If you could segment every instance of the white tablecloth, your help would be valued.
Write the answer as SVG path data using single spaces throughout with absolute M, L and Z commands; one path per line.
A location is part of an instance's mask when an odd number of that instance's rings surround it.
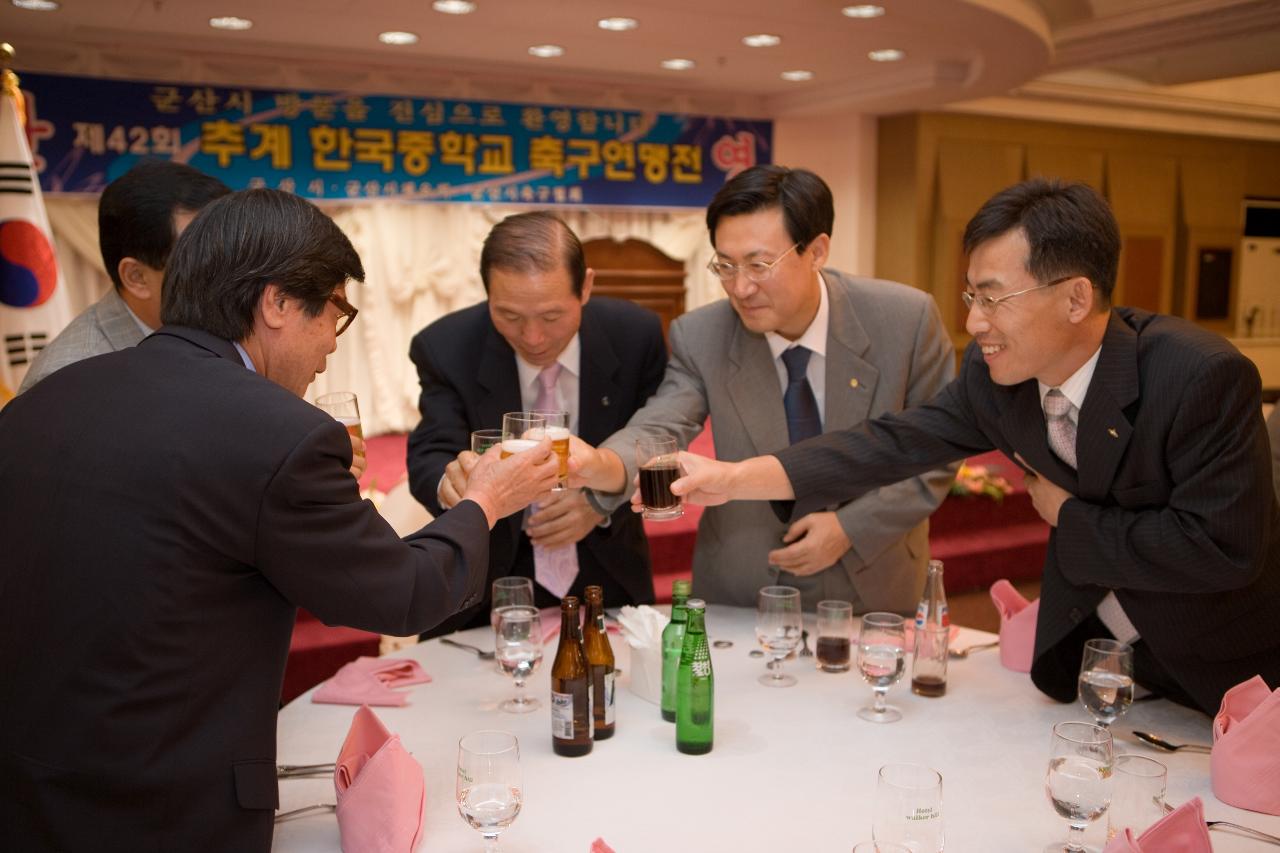
M 932 700 L 910 694 L 909 675 L 888 694 L 905 718 L 889 725 L 864 722 L 853 713 L 870 700 L 870 690 L 855 671 L 835 675 L 815 670 L 812 657 L 785 663 L 800 682 L 792 688 L 768 688 L 756 683 L 765 662 L 747 656 L 754 644 L 754 611 L 711 605 L 707 617 L 709 637 L 733 641 L 733 648 L 712 650 L 716 678 L 715 749 L 703 757 L 677 753 L 673 725 L 661 720 L 658 708 L 628 691 L 629 648 L 620 636 L 611 635 L 620 669 L 617 734 L 582 758 L 562 758 L 552 753 L 548 705 L 549 669 L 557 641 L 549 640 L 543 665 L 529 683 L 544 707 L 527 715 L 499 712 L 496 704 L 513 693 L 513 683 L 469 653 L 430 640 L 402 653 L 420 661 L 435 681 L 409 689 L 409 706 L 374 710 L 425 768 L 427 807 L 423 851 L 480 851 L 482 838 L 458 814 L 454 798 L 457 741 L 468 731 L 492 728 L 513 732 L 520 740 L 524 809 L 500 840 L 504 853 L 585 853 L 598 836 L 620 853 L 655 851 L 844 851 L 870 837 L 877 768 L 889 762 L 913 762 L 932 766 L 943 774 L 946 850 L 962 853 L 1039 850 L 1066 835 L 1066 825 L 1053 811 L 1042 790 L 1052 723 L 1088 717 L 1079 706 L 1054 703 L 1038 693 L 1027 676 L 1002 669 L 995 649 L 950 663 L 947 696 Z M 1230 819 L 1280 836 L 1280 818 L 1238 810 L 1217 801 L 1210 790 L 1207 754 L 1160 753 L 1132 739 L 1130 729 L 1158 732 L 1173 742 L 1211 742 L 1210 720 L 1199 713 L 1161 700 L 1137 703 L 1115 726 L 1117 750 L 1155 757 L 1168 766 L 1168 801 L 1176 805 L 1197 794 L 1204 800 L 1207 818 Z M 308 691 L 279 714 L 279 763 L 306 764 L 334 760 L 356 708 L 349 706 L 313 704 Z M 275 851 L 338 851 L 339 839 L 335 815 L 324 813 L 284 821 L 275 828 Z M 282 810 L 334 799 L 332 778 L 280 781 Z M 1219 853 L 1259 849 L 1257 843 L 1216 831 L 1211 836 Z M 477 628 L 457 638 L 492 649 L 491 632 Z M 991 639 L 990 635 L 965 629 L 955 647 Z M 1101 839 L 1105 818 L 1089 832 L 1094 843 Z

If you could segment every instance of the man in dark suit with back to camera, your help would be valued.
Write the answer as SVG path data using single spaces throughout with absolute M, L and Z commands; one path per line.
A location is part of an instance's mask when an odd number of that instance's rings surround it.
M 359 492 L 351 473 L 352 447 L 342 425 L 301 398 L 356 312 L 346 301 L 347 281 L 364 279 L 360 260 L 344 234 L 315 205 L 283 192 L 250 189 L 211 203 L 180 237 L 166 270 L 161 329 L 133 347 L 66 366 L 0 409 L 0 543 L 0 672 L 6 695 L 0 706 L 0 820 L 7 850 L 267 851 L 271 843 L 277 797 L 275 718 L 296 607 L 303 606 L 326 622 L 399 635 L 424 630 L 479 599 L 485 587 L 489 527 L 553 486 L 558 468 L 548 442 L 517 458 L 481 460 L 456 508 L 402 541 Z
M 795 499 L 795 513 L 855 494 L 948 461 L 998 448 L 1030 470 L 1027 486 L 1038 512 L 1053 528 L 1046 557 L 1031 677 L 1040 690 L 1061 702 L 1075 699 L 1083 645 L 1090 638 L 1112 636 L 1134 645 L 1136 682 L 1156 693 L 1213 714 L 1227 689 L 1259 673 L 1271 686 L 1280 683 L 1280 623 L 1269 616 L 1280 608 L 1280 511 L 1270 478 L 1269 447 L 1261 412 L 1261 383 L 1256 367 L 1222 338 L 1178 318 L 1111 306 L 1120 249 L 1119 229 L 1105 201 L 1088 186 L 1032 179 L 995 194 L 966 226 L 968 330 L 973 336 L 958 379 L 922 406 L 737 464 L 683 456 L 689 475 L 674 488 L 700 504 L 735 499 Z
M 591 295 L 594 272 L 587 267 L 581 243 L 571 229 L 551 213 L 538 211 L 509 216 L 492 229 L 481 252 L 480 271 L 488 301 L 450 314 L 429 325 L 412 340 L 410 354 L 420 376 L 422 420 L 409 438 L 407 463 L 412 494 L 436 515 L 456 503 L 477 457 L 469 450 L 472 430 L 502 427 L 503 413 L 544 409 L 569 412 L 571 433 L 597 443 L 622 427 L 659 385 L 667 360 L 660 319 L 651 311 L 625 301 Z M 578 489 L 566 489 L 543 500 L 528 513 L 507 517 L 492 529 L 489 579 L 515 574 L 533 578 L 537 606 L 555 605 L 566 593 L 581 596 L 586 584 L 601 585 L 607 606 L 648 603 L 654 600 L 648 545 L 640 519 L 624 507 L 607 516 L 597 512 Z M 432 632 L 446 632 L 463 624 L 488 624 L 487 606 L 481 606 Z

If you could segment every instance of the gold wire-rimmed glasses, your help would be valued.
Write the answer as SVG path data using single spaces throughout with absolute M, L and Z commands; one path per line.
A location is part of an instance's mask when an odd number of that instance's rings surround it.
M 967 290 L 962 292 L 961 297 L 966 308 L 972 308 L 975 304 L 985 313 L 989 314 L 995 311 L 999 304 L 1014 297 L 1038 290 L 1048 288 L 1080 276 L 1070 275 L 1055 280 L 1051 282 L 1011 293 L 998 297 L 992 297 L 985 294 L 979 294 Z
M 707 266 L 709 271 L 723 282 L 732 282 L 740 272 L 752 283 L 759 284 L 766 282 L 772 277 L 775 266 L 784 258 L 793 251 L 799 248 L 800 243 L 795 243 L 771 262 L 753 261 L 738 265 L 714 259 L 710 260 Z

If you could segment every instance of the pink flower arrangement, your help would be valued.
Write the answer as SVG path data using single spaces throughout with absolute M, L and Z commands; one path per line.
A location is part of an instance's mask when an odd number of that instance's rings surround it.
M 998 502 L 1002 501 L 1004 496 L 1012 492 L 1012 487 L 1006 479 L 999 475 L 996 467 L 962 464 L 950 489 L 950 494 L 969 497 L 978 496 L 986 496 Z

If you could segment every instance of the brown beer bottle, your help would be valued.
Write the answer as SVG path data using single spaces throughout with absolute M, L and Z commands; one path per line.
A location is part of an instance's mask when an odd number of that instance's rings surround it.
M 566 596 L 562 601 L 562 620 L 559 642 L 551 673 L 551 716 L 553 735 L 553 751 L 559 755 L 573 757 L 585 755 L 593 748 L 591 695 L 588 668 L 582 646 L 578 597 Z
M 592 693 L 594 740 L 602 740 L 612 737 L 616 728 L 615 686 L 615 660 L 604 622 L 603 590 L 600 586 L 592 585 L 585 588 L 586 610 L 582 631 L 584 652 L 589 672 Z

